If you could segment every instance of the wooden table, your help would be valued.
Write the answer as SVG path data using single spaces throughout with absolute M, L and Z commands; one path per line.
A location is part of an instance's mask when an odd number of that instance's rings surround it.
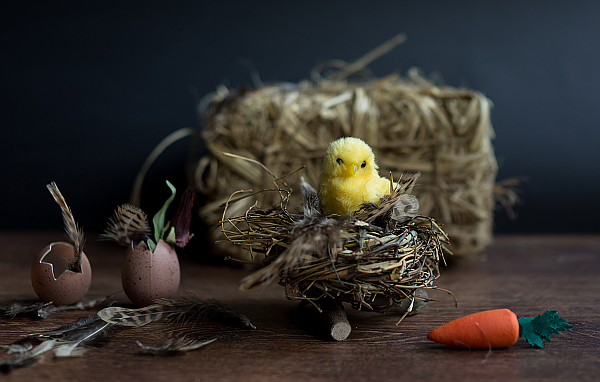
M 457 264 L 445 269 L 435 284 L 453 291 L 459 301 L 459 308 L 455 307 L 452 297 L 440 291 L 431 291 L 429 296 L 435 299 L 424 312 L 407 318 L 397 327 L 398 315 L 361 312 L 346 308 L 353 332 L 343 343 L 329 340 L 315 312 L 286 299 L 282 287 L 274 285 L 260 291 L 238 292 L 238 281 L 251 272 L 244 268 L 207 264 L 182 257 L 182 279 L 180 293 L 191 292 L 202 298 L 215 298 L 244 312 L 256 326 L 257 330 L 242 330 L 217 323 L 205 322 L 183 327 L 159 323 L 117 332 L 106 346 L 88 351 L 82 357 L 56 359 L 49 357 L 30 367 L 15 370 L 1 378 L 8 381 L 35 380 L 55 381 L 70 378 L 86 381 L 152 380 L 183 381 L 404 381 L 574 380 L 597 380 L 600 371 L 600 236 L 501 236 L 487 252 L 487 261 Z M 431 329 L 454 318 L 478 311 L 504 307 L 511 309 L 519 316 L 536 316 L 548 309 L 557 310 L 574 328 L 555 336 L 543 349 L 533 348 L 522 340 L 510 348 L 487 351 L 455 349 L 429 342 L 425 337 Z M 0 233 L 0 300 L 36 298 L 30 283 L 30 263 L 38 251 L 49 242 L 62 239 L 62 233 L 8 233 Z M 112 243 L 97 242 L 93 236 L 88 240 L 86 252 L 92 264 L 93 280 L 88 296 L 94 298 L 104 296 L 120 289 L 120 266 L 123 250 Z M 156 357 L 139 355 L 138 339 L 145 345 L 156 345 L 173 331 L 188 331 L 205 339 L 217 338 L 216 342 L 182 356 Z M 0 344 L 8 344 L 29 333 L 52 329 L 83 316 L 90 312 L 65 312 L 40 320 L 27 318 L 1 319 Z M 127 298 L 121 293 L 114 300 L 127 304 Z

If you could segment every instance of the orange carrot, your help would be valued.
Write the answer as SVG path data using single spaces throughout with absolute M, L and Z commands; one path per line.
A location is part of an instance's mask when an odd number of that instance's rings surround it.
M 519 323 L 515 314 L 511 311 L 507 309 L 492 310 L 484 311 L 461 317 L 436 328 L 429 333 L 427 337 L 430 340 L 439 343 L 457 347 L 470 348 L 483 348 L 483 349 L 507 347 L 515 344 L 519 337 Z

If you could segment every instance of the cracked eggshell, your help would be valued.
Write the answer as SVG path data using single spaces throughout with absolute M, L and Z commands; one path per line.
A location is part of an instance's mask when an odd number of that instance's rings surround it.
M 37 295 L 45 302 L 53 302 L 54 305 L 69 305 L 79 302 L 85 295 L 88 291 L 91 284 L 92 275 L 90 263 L 86 255 L 82 251 L 81 258 L 81 264 L 82 272 L 75 272 L 68 269 L 68 263 L 74 256 L 74 248 L 72 244 L 65 242 L 54 242 L 44 248 L 35 259 L 31 271 L 31 280 L 33 288 Z
M 122 269 L 122 282 L 123 288 L 128 298 L 134 303 L 139 306 L 146 306 L 152 303 L 155 299 L 162 298 L 169 298 L 175 295 L 179 289 L 180 279 L 180 267 L 177 255 L 174 248 L 170 245 L 162 240 L 160 240 L 157 245 L 153 254 L 148 248 L 145 242 L 142 241 L 133 248 L 133 243 L 127 250 Z

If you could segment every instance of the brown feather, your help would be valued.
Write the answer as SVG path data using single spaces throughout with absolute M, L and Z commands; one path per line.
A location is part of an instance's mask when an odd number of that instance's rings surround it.
M 16 368 L 30 366 L 36 362 L 45 354 L 51 352 L 58 357 L 68 357 L 80 355 L 90 347 L 98 347 L 107 343 L 113 325 L 105 322 L 96 316 L 86 316 L 55 329 L 43 332 L 35 333 L 30 334 L 14 343 L 12 349 L 20 354 L 18 356 L 0 361 L 0 371 L 6 373 L 11 371 Z
M 217 338 L 205 341 L 187 336 L 179 336 L 181 337 L 171 338 L 164 341 L 156 347 L 143 345 L 139 340 L 137 343 L 141 348 L 141 354 L 160 356 L 166 356 L 179 355 L 191 350 L 194 350 L 214 342 Z
M 70 208 L 67 204 L 65 199 L 59 190 L 55 182 L 52 182 L 46 186 L 62 210 L 63 220 L 68 241 L 74 246 L 74 257 L 69 264 L 69 270 L 77 272 L 81 272 L 81 255 L 85 242 L 85 236 L 82 229 L 76 223 Z
M 0 361 L 0 371 L 3 373 L 9 373 L 13 370 L 17 368 L 25 367 L 30 366 L 37 362 L 41 357 L 45 353 L 51 350 L 55 345 L 57 341 L 55 339 L 51 339 L 42 342 L 36 346 L 27 351 L 20 353 L 18 356 Z
M 106 322 L 123 326 L 141 327 L 155 321 L 164 320 L 172 322 L 197 322 L 208 320 L 228 324 L 246 329 L 255 328 L 247 317 L 240 312 L 231 308 L 217 300 L 212 299 L 206 300 L 202 300 L 194 295 L 190 294 L 176 299 L 158 299 L 151 305 L 142 308 L 134 309 L 119 307 L 108 307 L 101 310 L 97 313 L 100 318 Z
M 285 277 L 288 272 L 293 269 L 301 266 L 315 259 L 329 255 L 332 259 L 336 258 L 341 246 L 340 236 L 341 230 L 347 221 L 343 218 L 339 219 L 326 218 L 320 213 L 315 213 L 291 225 L 290 229 L 293 239 L 288 248 L 272 262 L 268 265 L 243 279 L 240 286 L 240 290 L 248 290 L 271 283 L 277 277 Z
M 116 209 L 113 216 L 110 220 L 104 233 L 99 236 L 102 239 L 112 240 L 127 247 L 132 241 L 136 242 L 141 240 L 151 234 L 151 230 L 146 213 L 138 207 L 128 204 L 123 204 Z
M 334 260 L 341 247 L 340 235 L 342 227 L 347 223 L 347 219 L 342 217 L 338 219 L 328 218 L 319 207 L 319 198 L 316 190 L 302 178 L 300 184 L 303 197 L 302 213 L 299 219 L 288 227 L 293 239 L 287 249 L 266 266 L 241 280 L 240 290 L 247 290 L 270 284 L 276 277 L 284 277 L 292 270 L 308 263 L 316 258 L 320 258 L 328 255 Z

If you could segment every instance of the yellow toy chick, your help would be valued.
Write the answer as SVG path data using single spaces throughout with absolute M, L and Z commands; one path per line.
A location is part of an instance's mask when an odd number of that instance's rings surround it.
M 352 137 L 345 137 L 332 142 L 328 148 L 325 156 L 318 186 L 318 195 L 322 207 L 327 214 L 334 214 L 345 215 L 357 211 L 362 203 L 369 202 L 378 203 L 383 195 L 390 195 L 390 180 L 379 176 L 378 169 L 372 149 L 363 140 Z

